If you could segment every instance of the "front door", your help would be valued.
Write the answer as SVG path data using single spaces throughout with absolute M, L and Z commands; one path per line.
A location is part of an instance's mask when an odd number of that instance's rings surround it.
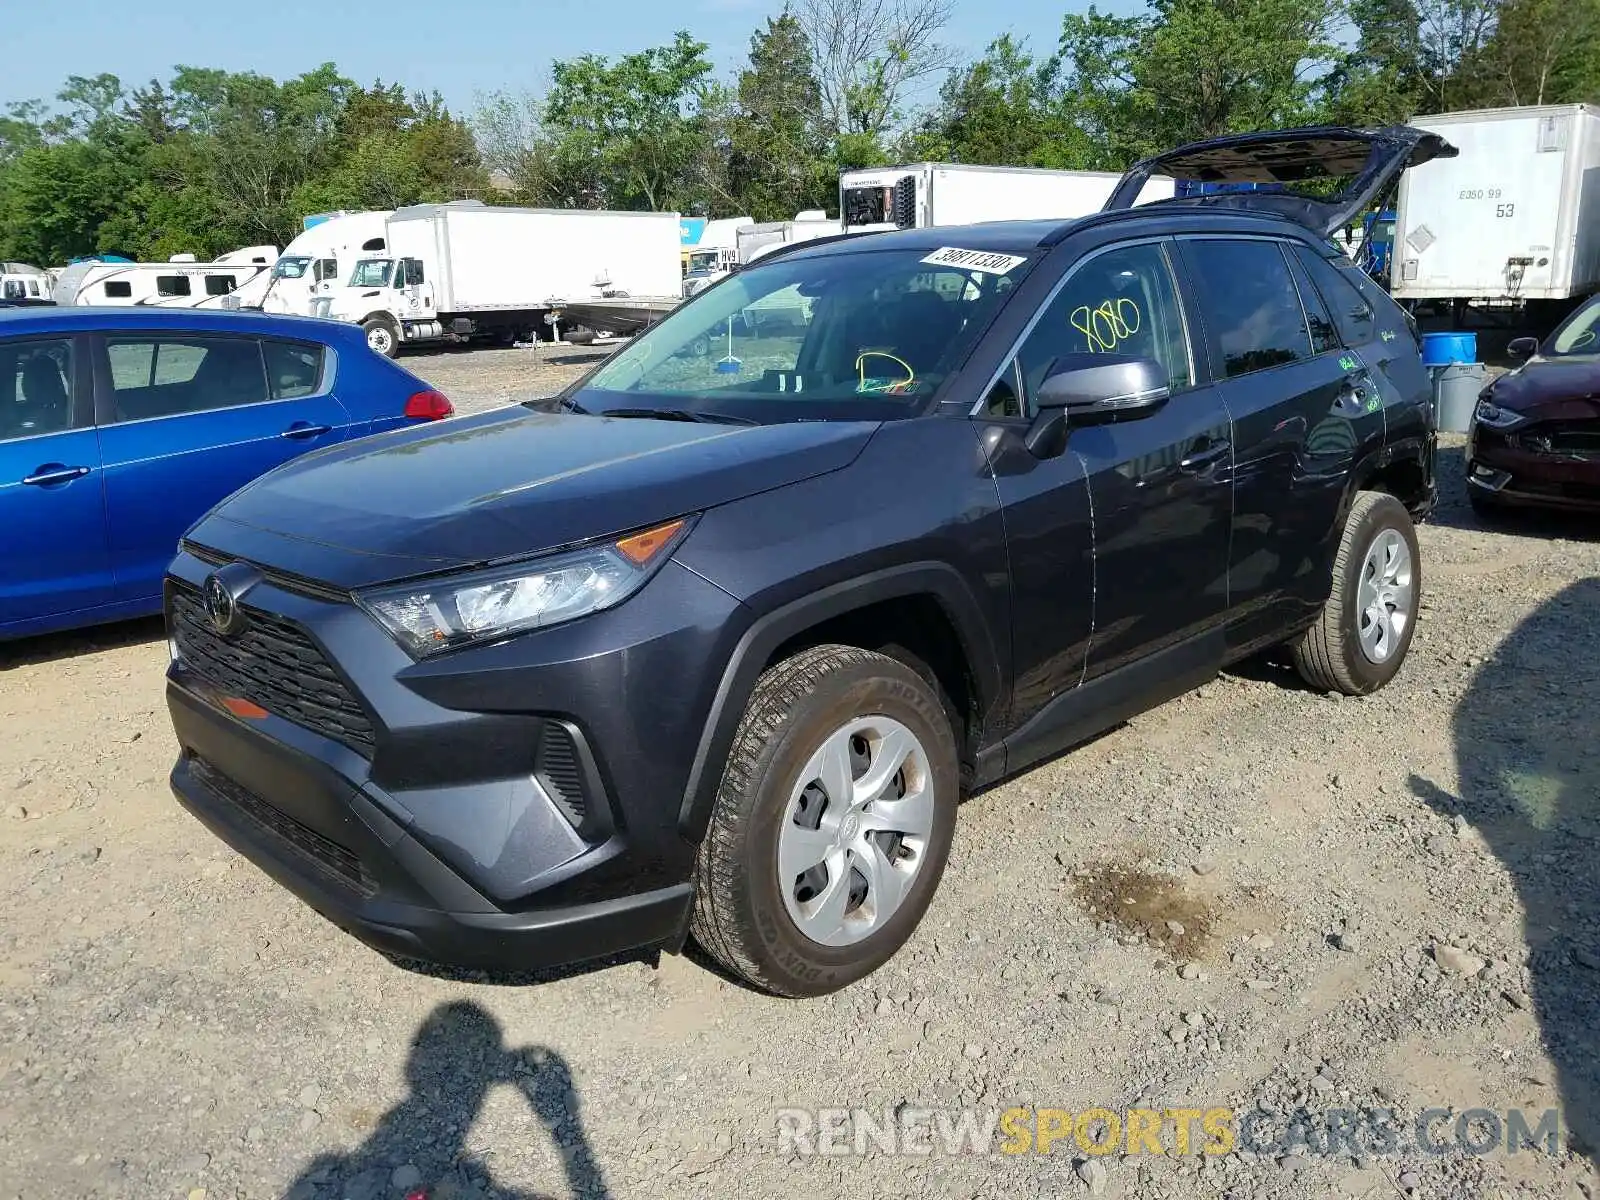
M 111 336 L 105 340 L 104 381 L 99 403 L 109 540 L 119 598 L 129 600 L 159 597 L 165 572 L 183 532 L 212 506 L 265 472 L 312 449 L 337 443 L 350 435 L 350 417 L 327 389 L 322 346 L 240 336 L 141 333 Z
M 1079 263 L 1044 308 L 989 407 L 996 418 L 1013 409 L 1029 420 L 1036 410 L 1033 399 L 1053 360 L 1063 355 L 1101 352 L 1145 356 L 1164 366 L 1173 394 L 1160 410 L 1133 421 L 1072 430 L 1065 454 L 1033 465 L 1015 456 L 996 460 L 996 478 L 1004 508 L 1013 582 L 1014 725 L 1033 751 L 1072 741 L 1096 715 L 1074 711 L 1073 689 L 1146 660 L 1150 687 L 1182 690 L 1220 668 L 1231 512 L 1231 435 L 1228 415 L 1218 394 L 1194 369 L 1186 323 L 1165 244 L 1154 241 L 1110 247 Z M 1012 764 L 1038 756 L 1018 745 Z
M 69 613 L 85 614 L 112 601 L 112 581 L 106 537 L 100 461 L 81 346 L 69 337 L 0 340 L 0 528 L 4 529 L 5 554 L 0 557 L 0 634 L 17 633 L 55 621 L 70 623 Z

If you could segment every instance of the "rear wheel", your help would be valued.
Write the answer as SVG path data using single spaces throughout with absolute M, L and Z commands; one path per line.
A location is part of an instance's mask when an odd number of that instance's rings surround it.
M 906 942 L 930 904 L 950 850 L 959 782 L 955 738 L 938 694 L 902 662 L 859 649 L 834 644 L 805 651 L 769 669 L 758 682 L 735 737 L 709 829 L 700 849 L 691 931 L 697 943 L 724 967 L 760 989 L 784 996 L 812 996 L 836 990 L 876 970 Z
M 400 341 L 399 331 L 392 319 L 382 315 L 370 317 L 361 324 L 369 348 L 387 358 L 393 359 L 398 356 Z
M 1402 502 L 1385 493 L 1361 492 L 1352 505 L 1335 560 L 1331 593 L 1317 622 L 1303 634 L 1293 649 L 1295 666 L 1305 680 L 1317 688 L 1352 695 L 1368 694 L 1385 685 L 1398 671 L 1411 643 L 1421 595 L 1420 553 L 1410 515 Z

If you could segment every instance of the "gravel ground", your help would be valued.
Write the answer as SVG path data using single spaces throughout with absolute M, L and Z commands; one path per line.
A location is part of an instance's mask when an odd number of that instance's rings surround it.
M 1485 531 L 1463 502 L 1458 438 L 1441 455 L 1446 499 L 1421 536 L 1427 596 L 1411 658 L 1393 687 L 1361 701 L 1312 695 L 1272 665 L 1251 665 L 965 805 L 951 862 L 933 908 L 909 947 L 878 975 L 831 999 L 783 1003 L 742 990 L 689 957 L 615 963 L 530 980 L 424 974 L 373 953 L 327 924 L 211 837 L 171 801 L 164 778 L 175 753 L 160 694 L 166 647 L 153 621 L 0 649 L 0 903 L 0 1199 L 89 1196 L 397 1200 L 423 1185 L 431 1197 L 765 1196 L 1484 1197 L 1591 1197 L 1600 1192 L 1590 1147 L 1600 1146 L 1600 896 L 1595 867 L 1600 825 L 1600 540 L 1577 526 L 1523 523 Z M 1394 1109 L 1402 1126 L 1398 1151 L 1322 1154 L 1316 1137 L 1284 1154 L 1089 1156 L 1068 1136 L 1048 1156 L 962 1153 L 829 1155 L 779 1137 L 779 1109 L 859 1108 L 935 1125 L 971 1105 L 979 1123 L 1005 1108 L 1231 1108 L 1281 1130 L 1298 1111 Z M 406 360 L 468 410 L 549 392 L 598 352 L 545 348 L 436 355 Z M 1411 1119 L 1427 1107 L 1450 1110 L 1432 1128 L 1447 1139 L 1459 1112 L 1566 1109 L 1560 1150 L 1429 1155 L 1410 1146 Z

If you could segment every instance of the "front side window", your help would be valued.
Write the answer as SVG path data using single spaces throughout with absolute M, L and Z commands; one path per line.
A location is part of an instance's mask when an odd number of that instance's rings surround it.
M 314 270 L 314 281 L 319 282 L 338 279 L 338 260 L 333 258 L 317 259 Z
M 208 296 L 221 296 L 229 294 L 235 290 L 235 276 L 230 275 L 209 275 L 205 277 L 206 292 Z
M 381 259 L 359 261 L 353 272 L 349 285 L 354 287 L 377 288 L 387 287 L 393 267 L 392 260 Z
M 1179 392 L 1193 383 L 1187 337 L 1178 295 L 1165 251 L 1159 244 L 1149 243 L 1116 248 L 1091 258 L 1073 270 L 1026 339 L 1018 358 L 1029 413 L 1032 401 L 1058 356 L 1101 353 L 1135 356 L 1156 361 L 1166 370 L 1172 391 Z
M 759 419 L 882 419 L 919 412 L 967 354 L 1032 265 L 1037 256 L 946 250 L 845 251 L 775 261 L 751 267 L 686 303 L 612 359 L 567 399 L 590 411 L 641 407 L 696 410 Z
M 191 295 L 191 282 L 187 276 L 179 275 L 157 276 L 157 295 L 163 297 L 186 297 Z
M 64 431 L 71 427 L 71 402 L 73 375 L 72 343 L 65 339 L 0 342 L 0 442 Z
M 107 347 L 115 404 L 115 420 L 123 421 L 182 415 L 263 402 L 270 397 L 261 344 L 252 338 L 140 335 L 108 338 Z
M 1183 250 L 1196 275 L 1203 298 L 1206 323 L 1221 355 L 1224 374 L 1231 378 L 1305 359 L 1311 355 L 1311 342 L 1295 285 L 1280 245 L 1273 241 L 1197 239 L 1186 242 Z

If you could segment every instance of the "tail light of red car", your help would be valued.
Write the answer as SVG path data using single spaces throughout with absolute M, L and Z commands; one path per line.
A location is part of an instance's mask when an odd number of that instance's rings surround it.
M 435 390 L 429 389 L 415 393 L 407 401 L 403 412 L 407 418 L 415 420 L 440 420 L 452 416 L 455 410 L 450 400 L 445 395 Z

